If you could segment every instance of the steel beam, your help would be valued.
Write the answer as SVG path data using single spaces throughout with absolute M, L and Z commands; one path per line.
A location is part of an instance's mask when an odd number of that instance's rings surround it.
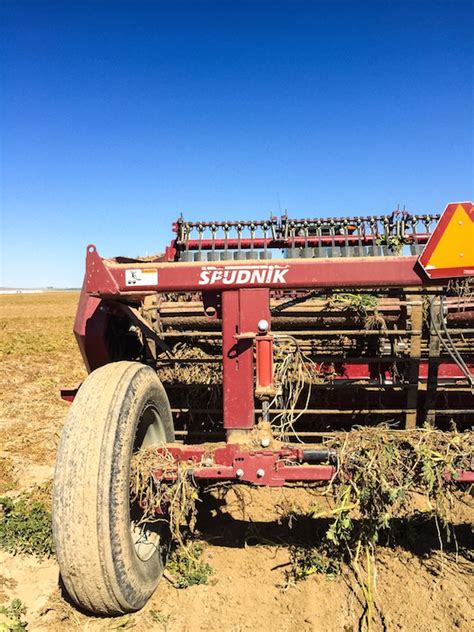
M 240 289 L 222 292 L 222 344 L 223 366 L 223 402 L 224 426 L 227 431 L 252 429 L 255 421 L 254 406 L 254 379 L 253 338 L 235 338 L 249 332 L 257 333 L 257 322 L 265 318 L 270 324 L 269 289 Z
M 95 296 L 115 298 L 138 298 L 154 292 L 173 291 L 214 291 L 259 288 L 271 289 L 314 288 L 372 288 L 407 287 L 429 285 L 429 281 L 417 263 L 417 257 L 411 256 L 381 257 L 349 257 L 338 259 L 284 259 L 268 261 L 243 261 L 203 263 L 189 262 L 117 263 L 100 257 L 93 245 L 87 248 L 85 291 Z

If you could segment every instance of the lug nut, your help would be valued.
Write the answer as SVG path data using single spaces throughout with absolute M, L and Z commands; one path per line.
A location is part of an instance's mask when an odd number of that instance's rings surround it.
M 257 477 L 258 478 L 262 478 L 265 474 L 265 473 L 264 469 L 258 469 L 256 473 Z
M 244 474 L 244 471 L 240 468 L 236 470 L 235 474 L 237 478 L 242 478 Z

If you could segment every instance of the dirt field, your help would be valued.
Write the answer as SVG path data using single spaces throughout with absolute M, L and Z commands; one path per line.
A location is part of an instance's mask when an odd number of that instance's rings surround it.
M 26 606 L 29 630 L 98 630 L 129 629 L 143 630 L 239 632 L 244 630 L 305 631 L 356 631 L 362 610 L 362 597 L 356 579 L 347 568 L 337 580 L 316 574 L 293 586 L 285 587 L 285 571 L 289 559 L 288 544 L 298 544 L 312 526 L 304 521 L 289 523 L 284 518 L 284 508 L 293 505 L 303 505 L 311 499 L 303 490 L 247 491 L 245 510 L 236 496 L 230 493 L 227 502 L 221 506 L 208 500 L 201 505 L 198 527 L 204 546 L 204 559 L 215 569 L 209 584 L 178 590 L 165 578 L 143 611 L 130 616 L 112 619 L 92 617 L 78 611 L 62 598 L 58 584 L 58 569 L 54 559 L 43 561 L 0 553 L 0 604 L 18 596 Z M 2 365 L 0 375 L 0 493 L 16 493 L 51 480 L 56 450 L 67 405 L 59 399 L 59 387 L 76 385 L 85 375 L 71 330 L 78 295 L 74 292 L 0 297 L 0 352 Z M 415 523 L 401 521 L 398 535 L 391 547 L 381 547 L 377 561 L 377 582 L 375 596 L 381 620 L 373 629 L 417 631 L 472 630 L 474 625 L 473 592 L 473 557 L 469 550 L 473 514 L 466 504 L 460 504 L 456 511 L 457 556 L 454 550 L 436 551 L 437 535 L 433 524 L 422 527 Z

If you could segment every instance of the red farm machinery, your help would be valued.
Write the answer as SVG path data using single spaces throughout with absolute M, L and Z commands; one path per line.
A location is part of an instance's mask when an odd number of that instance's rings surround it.
M 331 480 L 337 466 L 337 454 L 323 448 L 325 433 L 384 422 L 402 432 L 428 424 L 443 429 L 470 430 L 474 419 L 474 293 L 474 204 L 467 202 L 449 204 L 441 215 L 400 212 L 384 215 L 299 219 L 286 216 L 260 221 L 220 222 L 190 222 L 180 218 L 173 226 L 174 238 L 162 256 L 103 259 L 92 244 L 87 249 L 85 279 L 73 328 L 89 375 L 79 389 L 61 392 L 64 399 L 72 401 L 59 449 L 55 483 L 53 521 L 56 548 L 63 582 L 77 604 L 94 612 L 111 614 L 136 610 L 145 604 L 162 574 L 166 545 L 160 529 L 138 527 L 139 507 L 130 506 L 130 463 L 134 451 L 153 445 L 184 465 L 196 486 L 220 481 L 275 487 Z M 465 469 L 457 474 L 459 482 L 474 482 L 474 472 Z M 164 472 L 156 471 L 156 485 Z

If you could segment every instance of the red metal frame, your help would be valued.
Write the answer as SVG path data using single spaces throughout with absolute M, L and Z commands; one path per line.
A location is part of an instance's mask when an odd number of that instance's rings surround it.
M 429 281 L 414 256 L 344 258 L 338 259 L 285 259 L 266 261 L 222 261 L 210 263 L 193 262 L 189 263 L 145 262 L 123 264 L 101 258 L 94 245 L 87 248 L 85 289 L 91 295 L 106 298 L 141 296 L 151 293 L 169 291 L 216 291 L 252 288 L 280 289 L 305 288 L 365 288 L 412 287 L 436 284 Z M 131 285 L 125 280 L 128 271 L 154 271 L 158 282 L 145 285 Z
M 223 292 L 222 297 L 222 318 L 223 390 L 224 426 L 227 430 L 236 429 L 249 429 L 253 427 L 255 418 L 254 409 L 254 397 L 253 338 L 243 338 L 244 333 L 257 331 L 257 324 L 259 320 L 264 319 L 270 322 L 270 298 L 268 289 L 260 289 L 240 289 Z
M 440 285 L 440 281 L 429 279 L 416 256 L 321 258 L 202 262 L 170 261 L 176 254 L 175 246 L 170 247 L 165 258 L 151 262 L 101 259 L 94 245 L 87 247 L 85 278 L 74 329 L 84 360 L 89 371 L 110 361 L 106 338 L 108 311 L 107 306 L 118 301 L 131 305 L 138 304 L 147 295 L 163 292 L 202 292 L 205 307 L 214 307 L 212 317 L 222 317 L 223 393 L 223 422 L 229 438 L 234 431 L 249 431 L 255 424 L 254 394 L 264 399 L 272 390 L 272 342 L 270 303 L 270 290 L 343 288 L 404 288 Z M 280 486 L 291 481 L 308 481 L 329 480 L 335 473 L 334 465 L 310 465 L 302 462 L 298 447 L 278 450 L 250 450 L 228 443 L 225 447 L 214 450 L 211 465 L 203 465 L 204 447 L 169 448 L 178 460 L 190 460 L 195 479 L 239 480 L 259 485 Z M 340 363 L 332 362 L 332 378 L 336 380 L 381 379 L 390 380 L 390 362 L 381 357 L 377 362 L 344 360 Z M 319 245 L 325 243 L 357 244 L 358 235 L 323 236 L 287 239 L 284 245 Z M 437 360 L 438 379 L 461 380 L 463 376 L 456 364 Z M 252 239 L 248 244 L 243 240 L 227 245 L 232 248 L 262 248 L 274 246 L 276 241 Z M 429 364 L 423 360 L 418 363 L 417 379 L 421 382 L 428 378 Z M 194 250 L 201 247 L 212 248 L 216 241 L 187 241 L 187 248 Z M 259 334 L 257 323 L 266 320 L 270 330 Z M 424 249 L 428 257 L 434 246 L 433 237 Z M 474 473 L 462 473 L 462 480 L 473 482 Z M 257 379 L 255 379 L 254 355 L 255 341 L 257 352 Z M 63 394 L 69 402 L 75 396 L 72 390 Z M 417 243 L 424 243 L 427 236 L 417 233 Z M 440 231 L 448 220 L 443 216 L 439 224 Z M 467 271 L 458 269 L 455 274 L 463 276 Z M 447 210 L 458 205 L 448 205 Z
M 245 449 L 236 444 L 226 444 L 211 451 L 199 446 L 168 446 L 165 451 L 171 454 L 177 463 L 185 463 L 189 465 L 189 470 L 195 480 L 224 480 L 264 486 L 280 487 L 289 482 L 304 481 L 329 481 L 336 474 L 336 468 L 331 464 L 317 465 L 303 464 L 303 449 L 298 447 L 285 447 L 278 450 L 264 449 Z M 155 469 L 154 476 L 158 481 L 163 475 L 163 471 Z M 163 451 L 158 449 L 158 453 Z
M 292 247 L 303 247 L 307 245 L 314 247 L 328 247 L 334 245 L 342 246 L 347 245 L 359 245 L 360 236 L 356 234 L 351 235 L 330 235 L 312 236 L 304 237 L 300 236 L 281 239 L 265 238 L 246 238 L 238 239 L 232 238 L 225 241 L 221 240 L 204 239 L 200 240 L 196 239 L 191 239 L 186 242 L 186 250 L 196 251 L 200 250 L 207 251 L 215 249 L 220 251 L 225 247 L 230 250 L 265 249 L 282 249 Z M 379 237 L 378 235 L 364 235 L 364 245 L 372 245 L 376 244 Z M 420 245 L 424 245 L 429 239 L 429 234 L 425 233 L 421 233 L 417 235 L 417 241 Z M 414 239 L 411 235 L 408 243 L 412 243 Z
M 157 448 L 157 454 L 171 454 L 177 464 L 187 464 L 190 477 L 197 481 L 206 481 L 217 480 L 251 484 L 259 486 L 280 487 L 292 482 L 319 482 L 330 481 L 337 473 L 337 466 L 329 463 L 321 464 L 309 464 L 304 462 L 304 449 L 300 447 L 283 447 L 277 450 L 267 449 L 247 449 L 235 444 L 228 444 L 211 450 L 202 446 L 168 446 L 164 449 Z M 474 471 L 458 470 L 455 480 L 461 483 L 474 483 Z M 156 481 L 174 477 L 175 473 L 171 471 L 165 472 L 161 469 L 157 469 L 152 473 Z M 447 473 L 447 479 L 452 477 Z
M 280 219 L 272 216 L 268 219 L 260 220 L 228 221 L 187 221 L 181 217 L 172 227 L 177 236 L 166 249 L 164 261 L 193 260 L 192 252 L 196 253 L 199 260 L 206 257 L 206 250 L 214 261 L 218 257 L 218 251 L 229 251 L 223 255 L 225 259 L 244 259 L 246 250 L 292 249 L 296 250 L 302 247 L 304 256 L 308 256 L 307 248 L 323 248 L 329 246 L 330 251 L 339 247 L 345 250 L 345 255 L 350 256 L 349 248 L 354 247 L 370 249 L 390 246 L 390 238 L 401 238 L 404 244 L 417 247 L 426 243 L 431 232 L 430 227 L 433 222 L 437 222 L 440 216 L 432 213 L 416 214 L 397 210 L 389 214 L 378 214 L 367 216 L 302 218 L 296 219 L 283 215 Z M 333 255 L 337 256 L 337 252 L 331 252 L 329 256 Z M 323 252 L 318 252 L 318 256 L 323 256 Z
M 109 362 L 110 360 L 106 344 L 106 339 L 105 332 L 107 321 L 107 314 L 103 307 L 103 303 L 102 299 L 91 295 L 87 292 L 85 279 L 81 293 L 73 329 L 74 333 L 86 367 L 89 372 Z

